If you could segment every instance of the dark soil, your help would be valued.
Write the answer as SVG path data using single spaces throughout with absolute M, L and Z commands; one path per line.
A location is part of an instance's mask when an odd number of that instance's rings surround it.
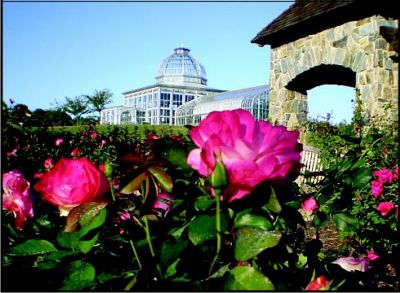
M 356 249 L 358 244 L 353 242 L 349 239 L 341 240 L 339 237 L 339 232 L 334 223 L 331 221 L 326 225 L 320 229 L 319 234 L 319 239 L 322 241 L 323 245 L 321 249 L 321 252 L 325 253 L 329 252 L 333 253 L 337 253 L 339 255 L 343 255 L 342 252 L 347 251 L 348 255 L 352 255 Z M 375 283 L 374 286 L 377 290 L 382 291 L 392 291 L 399 292 L 400 289 L 398 277 L 395 269 L 392 264 L 388 263 L 384 267 L 384 271 L 374 275 L 374 280 L 370 280 Z M 316 239 L 316 229 L 312 225 L 311 221 L 306 221 L 305 240 L 310 242 L 312 239 Z

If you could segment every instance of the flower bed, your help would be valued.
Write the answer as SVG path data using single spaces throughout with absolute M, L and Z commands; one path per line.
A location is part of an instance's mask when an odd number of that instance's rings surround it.
M 189 132 L 190 139 L 184 136 L 148 134 L 145 142 L 118 128 L 107 133 L 90 128 L 76 132 L 25 132 L 13 129 L 4 129 L 13 138 L 3 142 L 2 150 L 5 154 L 2 166 L 3 186 L 2 253 L 3 289 L 17 291 L 89 290 L 93 291 L 272 290 L 284 291 L 315 290 L 377 290 L 381 281 L 389 283 L 386 289 L 398 290 L 398 283 L 387 279 L 385 271 L 388 266 L 398 273 L 398 243 L 396 239 L 398 219 L 398 172 L 394 158 L 395 149 L 387 153 L 388 159 L 379 161 L 364 144 L 358 151 L 348 153 L 317 175 L 323 176 L 307 193 L 294 182 L 299 173 L 302 145 L 298 143 L 298 132 L 264 122 L 257 122 L 247 111 L 235 110 L 212 113 Z M 331 239 L 324 234 L 327 229 L 337 232 L 337 247 L 331 247 Z M 362 139 L 379 146 L 368 134 Z

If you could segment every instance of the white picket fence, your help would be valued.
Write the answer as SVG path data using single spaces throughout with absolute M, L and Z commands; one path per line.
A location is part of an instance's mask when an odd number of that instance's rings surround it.
M 322 167 L 320 163 L 319 152 L 321 151 L 317 148 L 311 146 L 303 145 L 303 150 L 301 154 L 301 162 L 304 166 L 300 169 L 300 174 L 296 180 L 296 181 L 299 185 L 303 185 L 309 183 L 316 183 L 321 180 L 322 180 L 323 176 L 315 176 L 307 178 L 303 176 L 305 172 L 306 171 L 310 172 L 321 171 Z

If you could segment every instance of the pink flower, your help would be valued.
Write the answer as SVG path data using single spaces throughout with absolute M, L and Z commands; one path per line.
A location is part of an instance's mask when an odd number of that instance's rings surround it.
M 374 180 L 372 181 L 371 182 L 371 193 L 375 198 L 382 195 L 384 190 L 382 181 Z
M 18 230 L 22 230 L 28 218 L 32 218 L 34 214 L 32 206 L 32 202 L 29 195 L 29 190 L 30 184 L 23 176 L 19 171 L 14 170 L 7 173 L 4 173 L 2 177 L 2 186 L 4 191 L 2 200 L 3 202 L 3 208 L 13 213 L 15 218 L 15 225 Z
M 189 131 L 190 136 L 198 148 L 191 151 L 186 162 L 204 176 L 210 176 L 213 172 L 217 161 L 223 162 L 228 176 L 228 185 L 223 192 L 223 199 L 230 201 L 242 198 L 252 192 L 256 185 L 266 180 L 275 183 L 282 183 L 290 174 L 298 172 L 301 166 L 300 161 L 300 154 L 302 147 L 297 141 L 299 135 L 298 131 L 289 131 L 283 126 L 274 126 L 268 122 L 262 121 L 255 121 L 252 115 L 247 111 L 240 109 L 231 111 L 211 112 L 200 124 Z
M 96 139 L 98 135 L 97 134 L 94 130 L 93 132 L 91 132 L 90 136 L 92 137 L 90 138 Z
M 104 140 L 101 140 L 100 146 L 102 147 L 103 146 L 107 143 L 106 140 L 102 139 Z
M 378 180 L 383 183 L 387 183 L 391 184 L 393 180 L 393 173 L 389 170 L 387 168 L 383 168 L 380 170 L 374 171 L 373 173 L 377 178 L 378 176 Z
M 397 180 L 398 178 L 398 167 L 397 164 L 393 172 L 393 180 Z
M 380 215 L 385 216 L 394 208 L 394 204 L 391 202 L 381 202 L 383 203 L 379 203 L 377 209 L 382 214 Z
M 59 146 L 64 142 L 62 138 L 60 138 L 56 140 L 55 143 L 56 146 Z
M 78 148 L 74 148 L 71 152 L 71 156 L 76 157 L 80 155 L 81 153 L 81 152 Z
M 373 261 L 379 258 L 380 256 L 376 254 L 373 250 L 369 251 L 368 252 L 367 258 L 372 261 Z
M 51 169 L 53 166 L 53 159 L 51 158 L 47 158 L 44 162 L 44 167 L 47 169 Z
M 313 198 L 307 198 L 301 205 L 302 209 L 308 214 L 311 214 L 318 210 L 319 206 L 317 201 Z
M 35 173 L 34 174 L 33 178 L 41 178 L 43 175 L 43 173 L 37 173 L 39 172 Z
M 330 284 L 329 280 L 327 280 L 325 276 L 322 275 L 314 279 L 309 283 L 305 289 L 305 290 L 310 291 L 316 291 L 329 290 L 329 286 Z
M 129 220 L 131 217 L 129 212 L 125 212 L 121 214 L 120 217 L 122 220 Z
M 11 151 L 6 153 L 6 156 L 9 157 L 13 157 L 17 156 L 17 154 L 18 148 L 16 148 L 12 150 Z
M 165 193 L 159 193 L 161 194 L 157 194 L 157 196 L 156 200 L 153 204 L 153 209 L 158 210 L 165 216 L 170 210 L 173 204 L 174 198 L 169 195 Z
M 355 258 L 353 257 L 342 257 L 331 263 L 337 264 L 343 269 L 347 271 L 359 271 L 364 272 L 370 269 L 369 261 L 368 257 Z
M 71 159 L 67 159 L 63 158 L 55 164 L 53 168 L 45 173 L 38 183 L 34 185 L 35 190 L 41 193 L 44 200 L 59 207 L 61 216 L 67 215 L 72 208 L 88 202 L 94 201 L 110 189 L 110 187 L 104 173 L 94 166 L 87 158 Z

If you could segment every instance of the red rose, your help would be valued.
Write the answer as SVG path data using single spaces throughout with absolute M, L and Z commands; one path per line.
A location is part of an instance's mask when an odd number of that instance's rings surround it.
M 55 164 L 55 166 L 49 171 L 45 172 L 39 182 L 34 185 L 35 190 L 41 193 L 44 200 L 59 207 L 61 215 L 68 215 L 68 213 L 72 208 L 88 202 L 94 201 L 110 189 L 106 176 L 86 158 L 72 159 L 67 159 L 63 158 Z

